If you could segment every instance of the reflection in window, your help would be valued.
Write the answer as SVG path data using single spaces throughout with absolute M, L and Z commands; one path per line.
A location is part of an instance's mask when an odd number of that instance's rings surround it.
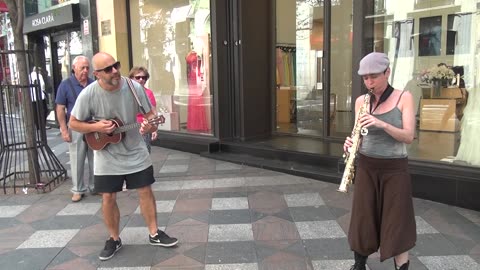
M 388 54 L 391 62 L 391 72 L 390 81 L 396 89 L 405 89 L 411 92 L 415 103 L 417 122 L 415 140 L 408 147 L 409 158 L 440 163 L 446 162 L 456 165 L 463 165 L 480 167 L 480 141 L 477 136 L 480 129 L 480 108 L 476 101 L 480 99 L 480 87 L 478 77 L 480 51 L 479 48 L 480 40 L 478 36 L 480 17 L 476 3 L 469 1 L 455 1 L 455 7 L 450 0 L 434 1 L 408 0 L 404 1 L 387 1 L 385 6 L 389 19 L 379 19 L 378 24 L 384 25 L 377 28 L 384 31 L 374 31 L 374 40 L 391 39 L 396 44 L 384 45 L 384 52 Z M 461 77 L 456 79 L 457 84 L 442 89 L 439 97 L 432 97 L 430 84 L 422 84 L 420 79 L 427 69 L 434 67 L 443 62 Z M 404 27 L 403 23 L 412 20 L 413 36 L 409 27 Z M 413 54 L 407 50 L 413 37 Z M 379 2 L 384 0 L 375 0 Z
M 324 18 L 325 2 L 318 0 L 307 1 L 287 0 L 276 0 L 276 46 L 275 50 L 276 96 L 276 131 L 283 133 L 294 133 L 312 136 L 323 136 L 327 132 L 331 136 L 343 136 L 351 131 L 350 111 L 351 89 L 351 54 L 352 28 L 351 13 L 344 11 L 353 9 L 351 1 L 329 1 L 331 8 L 331 24 Z M 330 68 L 330 88 L 325 87 L 326 79 L 323 72 Z M 325 27 L 330 27 L 331 39 L 326 41 L 324 35 Z M 328 68 L 325 59 L 328 54 L 333 61 Z M 330 42 L 330 51 L 325 51 L 325 42 Z M 330 114 L 324 115 L 324 106 L 328 106 Z M 325 91 L 329 92 L 329 100 L 325 100 L 324 95 Z M 325 132 L 324 127 L 325 120 L 328 124 L 329 130 Z
M 145 66 L 151 74 L 146 86 L 154 92 L 157 103 L 157 111 L 163 113 L 167 121 L 160 129 L 167 130 L 212 135 L 212 94 L 210 90 L 211 80 L 210 67 L 211 69 L 210 6 L 210 0 L 193 0 L 180 2 L 172 0 L 154 1 L 134 0 L 130 2 L 133 64 L 133 66 Z
M 441 49 L 441 30 L 442 16 L 433 16 L 435 17 L 420 18 L 419 27 L 420 27 L 419 32 L 420 32 L 419 39 L 419 56 L 433 56 L 440 55 Z
M 470 44 L 471 23 L 472 13 L 466 14 L 452 14 L 448 15 L 447 38 L 447 48 L 446 55 L 461 54 L 468 53 L 470 48 L 469 46 Z

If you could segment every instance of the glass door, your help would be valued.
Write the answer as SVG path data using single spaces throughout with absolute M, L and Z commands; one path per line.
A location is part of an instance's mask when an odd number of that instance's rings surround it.
M 275 50 L 276 62 L 276 132 L 321 136 L 323 132 L 323 118 L 324 64 L 324 17 L 323 0 L 318 2 L 289 0 L 276 0 L 276 46 Z
M 320 137 L 335 136 L 343 136 L 351 131 L 351 85 L 352 29 L 351 20 L 352 3 L 345 1 L 329 1 L 329 6 L 325 7 L 324 1 L 298 0 L 276 0 L 276 46 L 275 50 L 276 68 L 276 131 L 280 133 L 289 133 Z

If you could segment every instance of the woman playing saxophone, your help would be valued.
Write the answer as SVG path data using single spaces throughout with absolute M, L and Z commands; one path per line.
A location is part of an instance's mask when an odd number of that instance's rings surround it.
M 355 262 L 351 270 L 366 270 L 366 261 L 369 255 L 379 251 L 381 262 L 393 256 L 395 269 L 407 270 L 409 266 L 408 252 L 416 243 L 416 228 L 413 209 L 411 185 L 411 180 L 408 170 L 406 144 L 411 144 L 414 138 L 415 125 L 414 104 L 411 92 L 394 89 L 387 81 L 390 74 L 389 60 L 386 54 L 373 52 L 367 55 L 360 62 L 358 73 L 362 78 L 366 88 L 371 90 L 370 103 L 365 114 L 359 115 L 359 111 L 364 105 L 364 96 L 360 96 L 354 104 L 359 126 L 368 129 L 368 134 L 361 139 L 357 157 L 358 162 L 356 170 L 354 195 L 348 239 L 351 248 L 354 252 Z M 347 136 L 343 147 L 345 152 L 355 144 L 352 138 Z

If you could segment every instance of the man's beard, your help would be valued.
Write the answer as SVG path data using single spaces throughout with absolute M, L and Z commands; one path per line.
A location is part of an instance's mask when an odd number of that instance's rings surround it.
M 104 80 L 105 83 L 112 86 L 117 86 L 121 83 L 120 82 L 121 77 L 119 76 L 117 77 L 113 77 L 108 80 Z

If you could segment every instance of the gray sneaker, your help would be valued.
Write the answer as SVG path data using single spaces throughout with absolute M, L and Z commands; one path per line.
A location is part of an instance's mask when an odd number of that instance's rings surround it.
M 166 247 L 170 247 L 175 246 L 178 242 L 178 240 L 176 238 L 170 237 L 164 232 L 159 229 L 158 228 L 156 235 L 152 236 L 149 235 L 149 241 L 151 245 L 154 245 Z
M 120 238 L 116 241 L 111 237 L 106 241 L 104 249 L 101 252 L 99 256 L 99 259 L 103 261 L 111 259 L 115 254 L 117 251 L 121 249 L 122 245 L 121 239 Z

